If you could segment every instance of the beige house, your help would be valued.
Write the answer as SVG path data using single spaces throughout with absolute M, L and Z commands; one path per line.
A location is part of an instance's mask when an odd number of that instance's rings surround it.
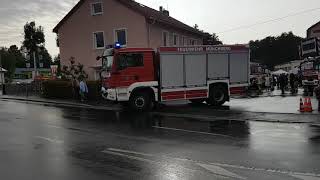
M 161 46 L 178 46 L 199 45 L 203 44 L 204 33 L 197 30 L 173 18 L 169 15 L 169 11 L 165 10 L 161 7 L 158 11 L 138 3 L 132 0 L 80 0 L 72 9 L 58 24 L 53 30 L 58 36 L 61 60 L 62 65 L 67 64 L 70 57 L 75 57 L 76 61 L 84 64 L 85 68 L 89 75 L 89 79 L 99 79 L 99 69 L 102 63 L 96 61 L 96 57 L 102 54 L 104 48 L 108 45 L 118 42 L 125 47 L 146 47 L 157 48 Z
M 320 38 L 320 20 L 319 22 L 310 27 L 307 31 L 307 38 L 311 38 L 316 37 Z

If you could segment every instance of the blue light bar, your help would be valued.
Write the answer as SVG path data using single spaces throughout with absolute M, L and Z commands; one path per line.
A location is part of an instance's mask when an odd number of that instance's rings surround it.
M 121 48 L 121 44 L 117 42 L 116 44 L 115 42 L 115 49 L 120 49 Z

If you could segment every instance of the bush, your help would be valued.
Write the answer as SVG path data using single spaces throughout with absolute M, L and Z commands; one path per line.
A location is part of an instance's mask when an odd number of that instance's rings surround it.
M 47 80 L 49 81 L 44 81 L 42 84 L 42 92 L 44 97 L 49 98 L 64 98 L 68 99 L 73 98 L 73 94 L 72 85 L 70 81 L 56 80 Z

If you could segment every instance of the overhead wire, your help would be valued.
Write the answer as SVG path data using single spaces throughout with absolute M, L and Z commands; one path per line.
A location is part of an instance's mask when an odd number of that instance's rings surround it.
M 280 17 L 268 20 L 259 22 L 253 24 L 245 25 L 233 28 L 223 31 L 217 33 L 217 34 L 228 33 L 226 32 L 231 32 L 243 29 L 248 29 L 252 27 L 273 22 L 280 21 L 287 18 L 300 15 L 303 14 L 309 13 L 315 11 L 320 10 L 320 7 L 316 8 L 315 8 L 302 11 L 295 13 L 289 14 L 285 16 Z

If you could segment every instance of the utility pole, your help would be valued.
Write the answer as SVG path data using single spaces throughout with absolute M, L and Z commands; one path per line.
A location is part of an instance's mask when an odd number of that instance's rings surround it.
M 36 57 L 36 53 L 34 50 L 33 54 L 34 64 L 34 80 L 36 78 L 37 74 L 37 70 Z

